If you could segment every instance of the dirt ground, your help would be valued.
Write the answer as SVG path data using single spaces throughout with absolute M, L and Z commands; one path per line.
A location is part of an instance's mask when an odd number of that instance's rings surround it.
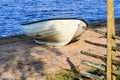
M 67 59 L 69 59 L 76 67 L 77 65 L 78 70 L 84 70 L 82 71 L 90 70 L 91 68 L 81 64 L 82 59 L 83 60 L 86 60 L 97 63 L 104 64 L 104 62 L 98 59 L 97 59 L 90 57 L 87 56 L 80 53 L 81 51 L 85 51 L 89 52 L 103 56 L 107 55 L 106 52 L 106 48 L 96 46 L 85 42 L 86 41 L 90 41 L 88 42 L 102 44 L 106 45 L 107 39 L 106 41 L 106 37 L 100 34 L 90 31 L 86 30 L 79 38 L 80 38 L 79 40 L 71 43 L 65 46 L 53 47 L 55 46 L 42 45 L 36 44 L 32 39 L 22 35 L 13 37 L 5 38 L 1 38 L 0 41 L 0 80 L 46 80 L 46 75 L 49 74 L 53 74 L 60 70 L 65 69 L 71 69 L 70 65 Z M 98 23 L 92 24 L 93 28 L 106 32 L 107 32 L 106 28 L 106 23 L 104 22 L 100 23 Z M 118 23 L 116 23 L 116 31 L 117 35 L 120 35 L 120 24 Z M 117 42 L 117 46 L 120 46 L 120 42 L 118 40 Z M 118 51 L 118 58 L 120 58 Z M 119 20 L 118 22 L 120 22 Z

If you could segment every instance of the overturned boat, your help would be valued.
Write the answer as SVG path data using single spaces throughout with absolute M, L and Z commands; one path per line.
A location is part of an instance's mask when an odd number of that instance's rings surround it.
M 53 19 L 41 21 L 32 22 L 30 23 L 22 24 L 24 34 L 30 37 L 33 37 L 35 42 L 39 44 L 45 44 L 49 45 L 60 46 L 65 45 L 72 41 L 76 40 L 83 32 L 84 31 L 83 27 L 87 27 L 87 23 L 84 21 L 79 19 L 69 18 L 65 19 L 67 18 L 61 18 L 63 19 L 59 18 L 61 19 Z

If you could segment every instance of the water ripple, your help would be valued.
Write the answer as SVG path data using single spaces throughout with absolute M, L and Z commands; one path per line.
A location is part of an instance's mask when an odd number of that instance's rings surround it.
M 3 37 L 17 35 L 22 34 L 21 22 L 22 23 L 29 22 L 33 21 L 49 19 L 54 18 L 78 18 L 86 20 L 88 23 L 92 22 L 96 22 L 106 20 L 106 0 L 95 0 L 97 1 L 89 0 L 0 0 L 0 37 Z M 114 0 L 115 2 L 115 16 L 116 18 L 120 18 L 120 4 L 119 6 L 120 0 Z

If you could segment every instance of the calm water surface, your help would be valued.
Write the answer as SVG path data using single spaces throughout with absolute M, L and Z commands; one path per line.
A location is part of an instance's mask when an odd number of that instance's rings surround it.
M 54 18 L 76 18 L 83 19 L 89 23 L 94 22 L 102 21 L 106 20 L 106 1 L 108 0 L 0 0 L 0 37 L 4 37 L 18 35 L 23 33 L 22 31 L 21 24 L 23 23 L 35 21 L 40 20 L 42 20 Z M 120 18 L 120 0 L 114 0 L 115 2 L 115 16 L 116 18 Z

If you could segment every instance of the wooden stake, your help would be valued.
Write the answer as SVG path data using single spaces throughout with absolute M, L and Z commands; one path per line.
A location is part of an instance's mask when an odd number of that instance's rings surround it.
M 95 29 L 91 28 L 83 27 L 83 29 L 93 31 L 91 32 L 96 32 L 97 33 L 105 36 L 106 38 L 107 34 L 108 33 Z M 120 40 L 120 36 L 114 35 L 112 35 L 112 39 L 113 38 Z
M 90 73 L 84 71 L 80 71 L 80 74 L 86 77 L 91 78 L 86 80 L 103 80 L 104 78 L 104 76 L 100 76 L 102 77 L 95 75 L 94 75 Z M 84 80 L 85 80 L 85 79 L 84 78 Z
M 114 50 L 113 52 L 112 48 L 113 47 L 111 46 L 116 47 L 115 40 L 116 39 L 111 37 L 114 35 L 115 35 L 115 29 L 114 16 L 114 1 L 112 0 L 107 0 L 107 30 L 108 28 L 107 33 L 107 80 L 116 80 L 115 76 L 112 76 L 112 69 L 114 68 L 115 70 L 115 66 L 112 66 L 112 58 L 115 58 L 115 55 L 116 51 Z
M 108 58 L 98 55 L 96 54 L 98 53 L 92 53 L 84 51 L 79 52 L 84 55 L 96 58 L 101 60 L 105 62 L 106 62 L 106 59 Z M 120 66 L 120 61 L 114 60 L 112 60 L 112 64 L 115 65 Z
M 83 64 L 94 68 L 101 70 L 99 71 L 103 71 L 99 73 L 103 73 L 101 74 L 106 75 L 106 70 L 105 72 L 106 68 L 105 70 L 106 65 L 104 66 L 99 64 L 95 64 L 95 63 L 84 60 L 80 62 Z M 115 70 L 111 72 L 113 73 L 111 74 L 115 75 L 120 76 L 120 70 Z

